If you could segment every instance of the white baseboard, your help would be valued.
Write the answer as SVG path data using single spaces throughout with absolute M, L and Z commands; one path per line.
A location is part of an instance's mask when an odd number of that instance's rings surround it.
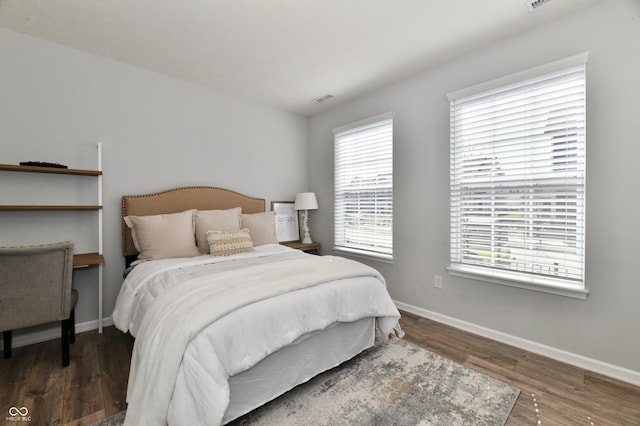
M 485 337 L 563 362 L 635 385 L 640 387 L 640 372 L 635 371 L 545 345 L 451 317 L 401 302 L 394 301 L 398 309 L 426 318 L 430 319 Z M 13 337 L 12 347 L 14 348 L 60 338 L 60 326 L 48 329 Z M 98 320 L 76 324 L 76 333 L 94 330 L 98 328 Z M 103 320 L 104 327 L 113 325 L 112 317 L 108 317 Z
M 398 309 L 479 335 L 566 363 L 587 370 L 602 374 L 640 387 L 640 372 L 635 371 L 593 359 L 521 338 L 488 328 L 431 311 L 398 301 L 394 301 Z
M 46 329 L 20 335 L 14 335 L 12 338 L 12 348 L 16 348 L 46 341 L 60 338 L 61 334 L 61 329 L 59 324 Z M 76 333 L 79 333 L 98 329 L 98 319 L 77 324 L 76 325 Z M 103 318 L 103 327 L 113 325 L 112 317 Z M 2 351 L 3 345 L 3 341 L 0 337 L 0 351 Z

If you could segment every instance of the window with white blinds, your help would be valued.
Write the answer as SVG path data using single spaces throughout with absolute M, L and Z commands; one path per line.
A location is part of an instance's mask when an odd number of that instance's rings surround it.
M 515 282 L 527 288 L 542 287 L 586 294 L 584 286 L 585 226 L 585 71 L 587 55 L 582 54 L 477 87 L 450 94 L 450 271 L 504 283 Z
M 333 129 L 335 141 L 335 250 L 341 251 L 356 255 L 363 255 L 385 260 L 392 260 L 393 250 L 393 120 L 391 112 L 348 125 Z

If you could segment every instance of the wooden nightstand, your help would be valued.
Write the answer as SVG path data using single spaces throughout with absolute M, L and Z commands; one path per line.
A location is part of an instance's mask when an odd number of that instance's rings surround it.
M 320 243 L 316 242 L 309 244 L 305 244 L 299 241 L 293 241 L 291 242 L 281 242 L 280 244 L 284 245 L 291 248 L 300 250 L 311 254 L 320 255 Z

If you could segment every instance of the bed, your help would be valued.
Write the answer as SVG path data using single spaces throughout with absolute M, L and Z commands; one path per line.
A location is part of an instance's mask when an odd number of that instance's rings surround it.
M 128 406 L 125 424 L 224 424 L 234 420 L 320 373 L 338 365 L 373 345 L 377 328 L 379 336 L 403 335 L 398 323 L 400 315 L 388 294 L 382 276 L 374 269 L 360 263 L 334 256 L 315 256 L 277 244 L 273 212 L 265 212 L 265 200 L 214 187 L 185 187 L 150 194 L 123 196 L 123 254 L 129 267 L 113 312 L 114 326 L 135 336 L 127 396 Z

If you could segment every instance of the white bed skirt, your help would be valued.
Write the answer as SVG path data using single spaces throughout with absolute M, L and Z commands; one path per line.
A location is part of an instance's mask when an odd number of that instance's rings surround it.
M 311 333 L 300 338 L 297 342 L 280 350 L 269 356 L 249 370 L 229 378 L 230 394 L 230 403 L 223 419 L 223 423 L 227 423 L 247 413 L 322 372 L 337 366 L 373 345 L 375 338 L 375 318 L 367 318 L 350 323 L 339 323 L 321 332 Z

